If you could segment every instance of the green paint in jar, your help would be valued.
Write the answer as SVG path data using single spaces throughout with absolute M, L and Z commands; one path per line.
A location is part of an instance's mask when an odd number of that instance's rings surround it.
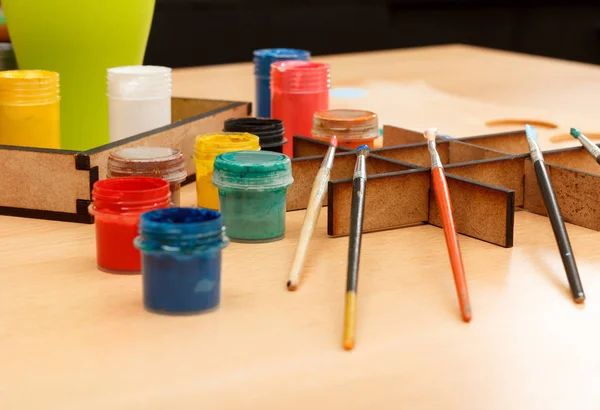
M 241 242 L 268 242 L 280 240 L 285 236 L 286 197 L 287 189 L 293 181 L 290 158 L 283 154 L 266 151 L 238 151 L 224 153 L 217 156 L 214 163 L 213 183 L 218 188 L 220 209 L 228 236 L 232 241 Z

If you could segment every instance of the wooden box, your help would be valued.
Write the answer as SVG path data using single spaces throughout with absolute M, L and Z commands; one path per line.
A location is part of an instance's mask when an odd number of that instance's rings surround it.
M 89 214 L 87 209 L 91 201 L 91 190 L 94 183 L 106 177 L 106 164 L 109 153 L 116 149 L 129 146 L 166 146 L 178 148 L 182 151 L 187 162 L 188 182 L 194 179 L 195 169 L 192 159 L 194 142 L 197 135 L 221 131 L 225 120 L 229 118 L 249 116 L 252 104 L 245 102 L 239 102 L 178 98 L 172 98 L 172 124 L 170 125 L 85 151 L 76 151 L 32 148 L 0 145 L 0 214 L 6 215 L 85 223 L 92 223 L 93 219 Z
M 456 139 L 438 138 L 437 149 L 444 166 L 453 206 L 454 217 L 458 233 L 504 247 L 512 247 L 514 242 L 514 212 L 521 209 L 542 215 L 546 213 L 529 154 L 529 149 L 524 130 Z M 385 125 L 383 148 L 372 150 L 367 160 L 367 181 L 364 226 L 364 233 L 426 223 L 442 226 L 430 185 L 430 155 L 422 133 Z M 600 231 L 600 167 L 583 147 L 544 151 L 544 157 L 565 222 Z M 350 211 L 355 154 L 342 149 L 337 151 L 331 175 L 326 203 L 328 234 L 332 236 L 344 236 L 349 234 Z M 311 187 L 328 147 L 325 143 L 297 136 L 294 140 L 295 157 L 292 162 L 294 183 L 288 191 L 287 210 L 306 209 Z

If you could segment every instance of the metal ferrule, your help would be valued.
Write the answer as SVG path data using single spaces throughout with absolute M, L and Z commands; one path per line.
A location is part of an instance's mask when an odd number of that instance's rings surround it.
M 355 166 L 354 174 L 353 179 L 361 178 L 366 179 L 366 163 L 365 154 L 362 153 L 357 156 L 357 160 Z
M 331 169 L 333 165 L 335 153 L 335 148 L 336 147 L 330 146 L 322 163 L 321 167 L 325 167 L 329 169 Z
M 439 155 L 436 149 L 436 145 L 435 141 L 428 141 L 428 148 L 430 153 L 431 161 L 431 168 L 442 168 L 442 163 L 440 159 Z
M 537 144 L 533 139 L 527 137 L 527 141 L 529 145 L 530 149 L 530 155 L 533 162 L 542 161 L 543 161 L 543 157 L 542 152 Z
M 585 136 L 582 133 L 578 138 L 581 142 L 581 143 L 585 148 L 587 150 L 595 157 L 597 158 L 600 154 L 600 148 Z

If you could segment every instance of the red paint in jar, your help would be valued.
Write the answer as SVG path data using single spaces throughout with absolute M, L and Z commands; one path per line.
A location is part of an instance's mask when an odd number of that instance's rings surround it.
M 309 61 L 282 61 L 271 64 L 271 116 L 283 121 L 285 131 L 284 136 L 288 141 L 283 150 L 284 154 L 293 157 L 293 136 L 298 135 L 310 137 L 312 129 L 313 116 L 315 112 L 329 109 L 329 90 L 331 85 L 330 76 L 330 68 L 328 64 Z
M 133 242 L 138 233 L 138 223 L 141 214 L 151 210 L 169 207 L 170 203 L 170 189 L 169 182 L 158 178 L 142 177 L 125 177 L 123 178 L 113 178 L 97 181 L 94 185 L 92 192 L 93 203 L 89 207 L 89 213 L 95 216 L 97 259 L 98 268 L 103 271 L 114 273 L 135 273 L 141 271 L 141 259 L 139 250 L 135 248 Z

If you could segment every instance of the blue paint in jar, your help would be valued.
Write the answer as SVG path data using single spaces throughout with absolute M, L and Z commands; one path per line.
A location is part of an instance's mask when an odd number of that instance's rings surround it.
M 221 214 L 217 211 L 201 208 L 167 208 L 141 214 L 139 226 L 139 235 L 133 243 L 142 253 L 142 272 L 144 305 L 147 310 L 158 313 L 177 314 L 199 313 L 212 310 L 218 307 L 220 302 L 221 266 L 221 251 L 229 243 L 222 222 Z
M 236 242 L 269 242 L 282 239 L 285 235 L 286 199 L 287 189 L 293 181 L 290 158 L 283 154 L 266 151 L 238 151 L 220 154 L 215 158 L 213 176 L 213 183 L 219 190 L 219 203 L 229 238 Z
M 297 49 L 285 48 L 275 48 L 271 49 L 262 49 L 254 51 L 254 59 L 256 88 L 255 93 L 255 117 L 270 118 L 271 114 L 271 102 L 270 79 L 270 67 L 273 62 L 289 60 L 299 60 L 308 61 L 311 56 L 309 51 Z

